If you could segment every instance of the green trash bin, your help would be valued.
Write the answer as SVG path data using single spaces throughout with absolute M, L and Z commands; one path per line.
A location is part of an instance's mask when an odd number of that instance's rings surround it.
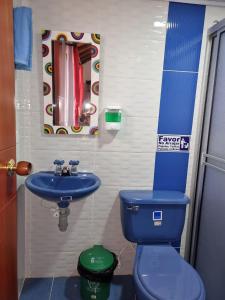
M 82 252 L 79 257 L 77 269 L 81 277 L 80 280 L 80 288 L 81 296 L 83 300 L 108 300 L 110 293 L 110 282 L 112 278 L 113 274 L 118 262 L 116 255 L 103 247 L 102 245 L 94 245 L 93 247 Z

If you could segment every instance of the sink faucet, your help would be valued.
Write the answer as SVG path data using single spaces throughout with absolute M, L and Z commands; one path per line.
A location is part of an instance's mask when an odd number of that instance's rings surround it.
M 70 175 L 70 170 L 68 166 L 63 166 L 61 174 L 63 176 L 70 176 L 71 174 Z
M 78 173 L 77 166 L 79 165 L 79 161 L 77 160 L 70 160 L 69 163 L 70 167 L 68 166 L 63 166 L 65 161 L 63 160 L 55 160 L 54 163 L 54 165 L 56 165 L 55 171 L 55 175 L 60 176 L 71 176 L 78 175 Z
M 63 175 L 62 174 L 63 167 L 62 167 L 65 161 L 63 160 L 55 160 L 54 163 L 54 165 L 56 165 L 55 171 L 55 175 L 59 176 Z
M 70 175 L 75 176 L 73 175 L 78 175 L 77 165 L 78 166 L 79 165 L 79 161 L 77 160 L 70 160 L 69 163 L 70 167 L 71 165 L 70 171 Z

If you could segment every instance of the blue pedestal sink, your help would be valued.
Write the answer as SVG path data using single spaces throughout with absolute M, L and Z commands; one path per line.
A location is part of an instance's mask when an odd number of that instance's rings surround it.
M 79 172 L 74 176 L 56 176 L 54 172 L 44 172 L 40 172 L 29 175 L 25 182 L 26 187 L 34 194 L 47 200 L 57 202 L 60 207 L 68 206 L 70 202 L 87 196 L 91 194 L 98 189 L 101 183 L 100 179 L 92 173 L 83 173 Z
M 76 172 L 76 175 L 64 176 L 58 176 L 53 172 L 47 171 L 45 172 L 41 172 L 35 173 L 27 177 L 25 184 L 28 189 L 33 193 L 38 196 L 47 200 L 55 202 L 58 204 L 59 220 L 58 226 L 60 231 L 66 231 L 68 226 L 68 221 L 67 219 L 70 213 L 69 206 L 71 202 L 87 196 L 91 194 L 98 189 L 101 183 L 100 179 L 95 175 L 91 173 Z

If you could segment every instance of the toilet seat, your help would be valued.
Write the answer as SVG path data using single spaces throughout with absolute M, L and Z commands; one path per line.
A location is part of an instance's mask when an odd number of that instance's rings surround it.
M 139 245 L 137 249 L 135 262 L 134 275 L 137 297 L 141 300 L 204 300 L 205 298 L 203 283 L 197 273 L 177 252 L 171 245 Z

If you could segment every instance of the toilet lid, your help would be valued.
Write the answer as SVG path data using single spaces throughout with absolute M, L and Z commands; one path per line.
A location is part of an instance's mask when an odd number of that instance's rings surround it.
M 172 246 L 168 245 L 148 245 L 146 246 L 138 246 L 136 262 L 139 261 L 136 265 L 136 272 L 142 286 L 146 292 L 158 300 L 198 300 L 202 294 L 202 288 L 203 286 L 200 278 L 196 271 L 182 258 Z

